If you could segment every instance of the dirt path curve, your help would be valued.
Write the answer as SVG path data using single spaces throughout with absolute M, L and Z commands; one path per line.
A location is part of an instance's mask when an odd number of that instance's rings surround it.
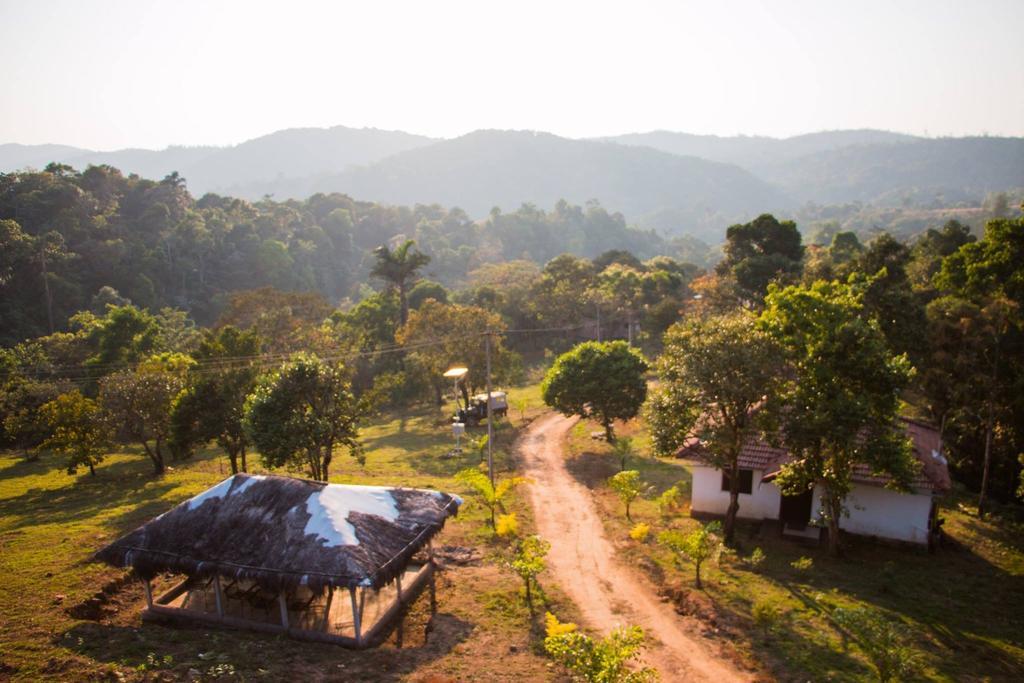
M 750 678 L 715 655 L 709 646 L 685 631 L 685 622 L 667 604 L 660 602 L 647 581 L 616 560 L 614 548 L 607 538 L 588 490 L 571 476 L 564 465 L 563 446 L 567 433 L 576 420 L 552 413 L 537 419 L 517 443 L 525 475 L 533 480 L 530 491 L 538 533 L 552 544 L 547 566 L 560 586 L 578 606 L 588 627 L 604 633 L 619 625 L 639 625 L 658 643 L 647 650 L 644 662 L 660 671 L 663 681 L 744 681 Z

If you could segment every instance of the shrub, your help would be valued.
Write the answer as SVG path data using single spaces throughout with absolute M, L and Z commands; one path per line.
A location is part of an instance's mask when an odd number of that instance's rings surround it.
M 681 505 L 682 495 L 679 484 L 677 484 L 663 491 L 656 500 L 660 513 L 663 517 L 667 517 L 671 512 L 678 509 Z
M 766 556 L 760 547 L 755 547 L 751 554 L 747 559 L 747 563 L 752 570 L 756 570 L 764 563 Z
M 630 530 L 629 534 L 632 539 L 642 543 L 646 541 L 650 533 L 650 526 L 645 523 L 638 523 Z
M 909 643 L 909 631 L 903 626 L 887 619 L 877 612 L 863 608 L 837 608 L 831 613 L 836 623 L 851 636 L 876 670 L 877 680 L 882 683 L 898 679 L 910 679 L 917 676 L 921 669 L 920 655 Z
M 701 573 L 701 567 L 704 562 L 718 558 L 722 552 L 723 546 L 721 538 L 721 524 L 717 521 L 713 521 L 685 534 L 678 530 L 668 530 L 658 534 L 658 542 L 666 546 L 682 558 L 688 559 L 695 564 L 695 583 L 698 588 L 702 588 Z
M 495 531 L 497 536 L 502 537 L 513 537 L 517 535 L 518 529 L 518 523 L 515 513 L 510 513 L 497 516 Z
M 799 571 L 804 572 L 811 570 L 813 567 L 813 559 L 805 556 L 802 556 L 790 563 L 791 567 Z
M 607 638 L 597 641 L 584 634 L 579 633 L 575 624 L 559 622 L 553 614 L 546 613 L 546 635 L 544 646 L 547 653 L 560 664 L 568 669 L 575 680 L 591 683 L 644 683 L 657 680 L 657 672 L 649 668 L 632 671 L 628 668 L 630 663 L 637 659 L 644 646 L 644 634 L 642 629 L 635 626 L 615 629 Z
M 499 510 L 504 512 L 504 503 L 516 486 L 527 483 L 527 479 L 522 477 L 511 477 L 497 482 L 493 487 L 487 475 L 477 468 L 467 468 L 455 474 L 456 480 L 470 489 L 476 500 L 490 512 L 490 523 L 492 527 L 496 527 L 496 515 Z

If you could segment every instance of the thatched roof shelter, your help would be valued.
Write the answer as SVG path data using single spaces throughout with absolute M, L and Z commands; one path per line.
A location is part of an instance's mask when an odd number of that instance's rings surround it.
M 117 566 L 131 567 L 145 580 L 163 572 L 248 579 L 273 591 L 304 585 L 317 592 L 326 588 L 382 587 L 401 573 L 414 554 L 441 530 L 447 518 L 456 514 L 461 501 L 457 496 L 429 490 L 341 485 L 276 476 L 237 474 L 175 507 L 100 550 L 95 558 Z
M 335 643 L 353 647 L 367 647 L 379 642 L 396 620 L 401 634 L 401 611 L 429 584 L 432 613 L 435 607 L 435 567 L 430 542 L 463 502 L 456 496 L 435 491 L 399 488 L 341 485 L 276 476 L 237 474 L 184 502 L 100 550 L 95 558 L 120 567 L 131 567 L 143 581 L 147 604 L 143 619 L 198 621 L 230 627 L 281 633 L 298 638 Z M 161 596 L 153 595 L 151 580 L 160 573 L 183 574 L 186 578 Z M 349 600 L 333 600 L 338 589 L 348 593 Z M 413 557 L 426 546 L 426 559 Z

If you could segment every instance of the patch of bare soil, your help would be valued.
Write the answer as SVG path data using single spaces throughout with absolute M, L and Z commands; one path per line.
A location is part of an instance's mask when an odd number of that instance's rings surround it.
M 658 670 L 666 681 L 745 681 L 753 678 L 750 674 L 737 669 L 714 645 L 697 635 L 702 630 L 699 618 L 680 614 L 672 600 L 660 599 L 646 578 L 616 560 L 614 548 L 605 535 L 603 525 L 587 488 L 576 481 L 566 468 L 563 452 L 564 441 L 575 420 L 552 414 L 536 420 L 517 443 L 524 474 L 534 481 L 529 488 L 539 534 L 551 543 L 548 566 L 556 581 L 580 609 L 586 627 L 605 634 L 620 625 L 640 625 L 655 643 L 645 653 L 645 662 Z

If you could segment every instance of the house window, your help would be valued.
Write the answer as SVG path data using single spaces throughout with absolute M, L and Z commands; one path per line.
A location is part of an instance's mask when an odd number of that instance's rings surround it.
M 752 494 L 753 469 L 740 469 L 739 472 L 740 483 L 739 488 L 739 493 L 744 494 Z M 721 491 L 730 491 L 730 478 L 728 473 L 723 470 L 721 481 Z

